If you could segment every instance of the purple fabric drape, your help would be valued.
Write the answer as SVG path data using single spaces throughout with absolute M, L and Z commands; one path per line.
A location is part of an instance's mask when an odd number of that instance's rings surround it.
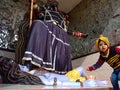
M 66 32 L 60 28 L 56 25 L 52 23 L 48 22 L 44 22 L 39 20 L 35 20 L 32 25 L 31 28 L 31 30 L 27 44 L 25 52 L 23 59 L 23 60 L 27 60 L 31 61 L 31 63 L 35 65 L 43 68 L 49 70 L 54 71 L 60 73 L 64 73 L 72 69 L 71 59 L 70 52 L 70 45 L 68 43 L 68 39 L 67 32 Z

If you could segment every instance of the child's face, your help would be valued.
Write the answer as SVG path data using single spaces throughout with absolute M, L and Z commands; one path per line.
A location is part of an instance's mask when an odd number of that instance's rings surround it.
M 108 46 L 105 42 L 101 41 L 100 41 L 98 45 L 100 51 L 102 52 L 106 52 L 108 48 Z

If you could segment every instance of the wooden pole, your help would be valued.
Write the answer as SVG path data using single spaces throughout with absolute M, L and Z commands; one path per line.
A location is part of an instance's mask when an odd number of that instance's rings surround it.
M 30 7 L 30 18 L 29 27 L 29 31 L 32 23 L 33 11 L 33 0 L 31 0 Z

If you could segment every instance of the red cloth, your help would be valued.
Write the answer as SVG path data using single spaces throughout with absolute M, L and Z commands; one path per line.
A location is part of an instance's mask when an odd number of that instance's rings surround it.
M 120 46 L 117 46 L 115 49 L 117 53 L 120 53 Z
M 89 66 L 88 69 L 90 71 L 91 71 L 95 69 L 91 66 Z

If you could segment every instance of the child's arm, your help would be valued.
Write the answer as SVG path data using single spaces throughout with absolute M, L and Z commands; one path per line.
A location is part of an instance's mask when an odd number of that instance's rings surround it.
M 117 46 L 115 49 L 118 54 L 120 54 L 120 46 Z
M 89 71 L 96 70 L 96 69 L 101 67 L 103 65 L 104 61 L 99 59 L 98 60 L 94 65 L 88 67 L 87 70 Z

